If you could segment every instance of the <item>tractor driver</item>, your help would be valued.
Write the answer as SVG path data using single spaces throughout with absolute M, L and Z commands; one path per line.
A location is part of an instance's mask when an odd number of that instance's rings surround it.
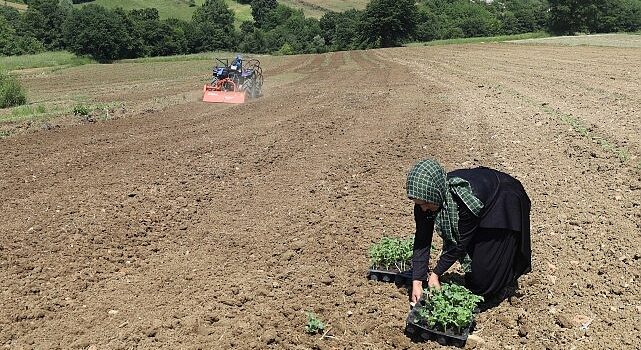
M 232 70 L 238 71 L 238 72 L 242 71 L 242 59 L 240 55 L 237 55 L 232 62 L 230 68 Z

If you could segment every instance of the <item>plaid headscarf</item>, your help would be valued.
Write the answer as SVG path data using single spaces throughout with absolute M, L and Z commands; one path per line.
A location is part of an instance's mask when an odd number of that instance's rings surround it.
M 456 193 L 475 216 L 480 214 L 483 204 L 473 193 L 469 182 L 461 178 L 455 177 L 448 179 L 445 171 L 436 161 L 429 159 L 418 161 L 409 171 L 406 184 L 407 194 L 409 198 L 422 200 L 439 205 L 439 211 L 432 216 L 444 243 L 443 252 L 458 242 L 459 235 L 458 228 L 459 217 L 457 204 L 453 198 L 452 193 Z M 469 272 L 471 260 L 468 255 L 459 260 L 465 271 Z

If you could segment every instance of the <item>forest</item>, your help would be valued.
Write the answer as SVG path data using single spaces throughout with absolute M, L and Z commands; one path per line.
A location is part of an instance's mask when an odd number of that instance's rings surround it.
M 253 20 L 237 23 L 233 12 L 223 0 L 207 0 L 196 9 L 190 21 L 172 18 L 161 19 L 156 8 L 137 9 L 126 11 L 120 8 L 109 9 L 83 0 L 22 0 L 29 6 L 22 12 L 7 6 L 0 6 L 0 55 L 7 56 L 62 50 L 104 62 L 127 58 L 175 55 L 221 50 L 263 54 L 296 54 L 399 46 L 408 42 L 427 42 L 433 40 L 517 34 L 543 31 L 556 35 L 570 35 L 580 33 L 633 32 L 641 30 L 641 0 L 499 0 L 488 2 L 480 0 L 371 0 L 363 10 L 350 10 L 343 12 L 327 12 L 319 19 L 305 16 L 302 10 L 289 7 L 274 0 L 237 0 L 237 2 L 250 5 Z M 80 2 L 87 3 L 81 6 L 73 4 Z

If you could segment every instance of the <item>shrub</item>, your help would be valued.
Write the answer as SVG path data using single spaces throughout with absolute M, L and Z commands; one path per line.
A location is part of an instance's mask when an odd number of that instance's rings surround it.
M 83 116 L 87 116 L 89 115 L 91 111 L 89 107 L 86 105 L 82 104 L 78 104 L 74 106 L 73 111 L 74 115 Z
M 286 42 L 287 43 L 284 43 L 280 49 L 279 48 L 278 54 L 283 55 L 291 55 L 295 54 L 295 51 L 290 44 Z
M 0 108 L 4 108 L 22 105 L 26 104 L 27 100 L 23 89 L 18 81 L 13 77 L 4 72 L 0 72 Z

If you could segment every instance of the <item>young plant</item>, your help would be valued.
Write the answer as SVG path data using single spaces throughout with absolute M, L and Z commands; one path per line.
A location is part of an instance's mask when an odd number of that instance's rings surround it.
M 371 267 L 376 268 L 383 268 L 388 270 L 392 267 L 399 271 L 404 271 L 409 269 L 413 253 L 413 238 L 403 239 L 392 237 L 383 237 L 378 243 L 374 244 L 369 248 L 368 253 L 370 259 Z
M 473 319 L 473 312 L 479 302 L 483 301 L 482 297 L 473 294 L 469 290 L 462 286 L 445 283 L 441 285 L 441 289 L 433 289 L 430 291 L 431 295 L 424 305 L 419 307 L 416 313 L 414 322 L 427 326 L 428 328 L 440 330 L 444 332 L 454 329 L 460 334 L 464 328 L 469 326 Z
M 325 329 L 325 325 L 315 314 L 311 312 L 306 312 L 307 318 L 307 324 L 305 328 L 306 332 L 310 334 L 316 334 L 321 332 Z

